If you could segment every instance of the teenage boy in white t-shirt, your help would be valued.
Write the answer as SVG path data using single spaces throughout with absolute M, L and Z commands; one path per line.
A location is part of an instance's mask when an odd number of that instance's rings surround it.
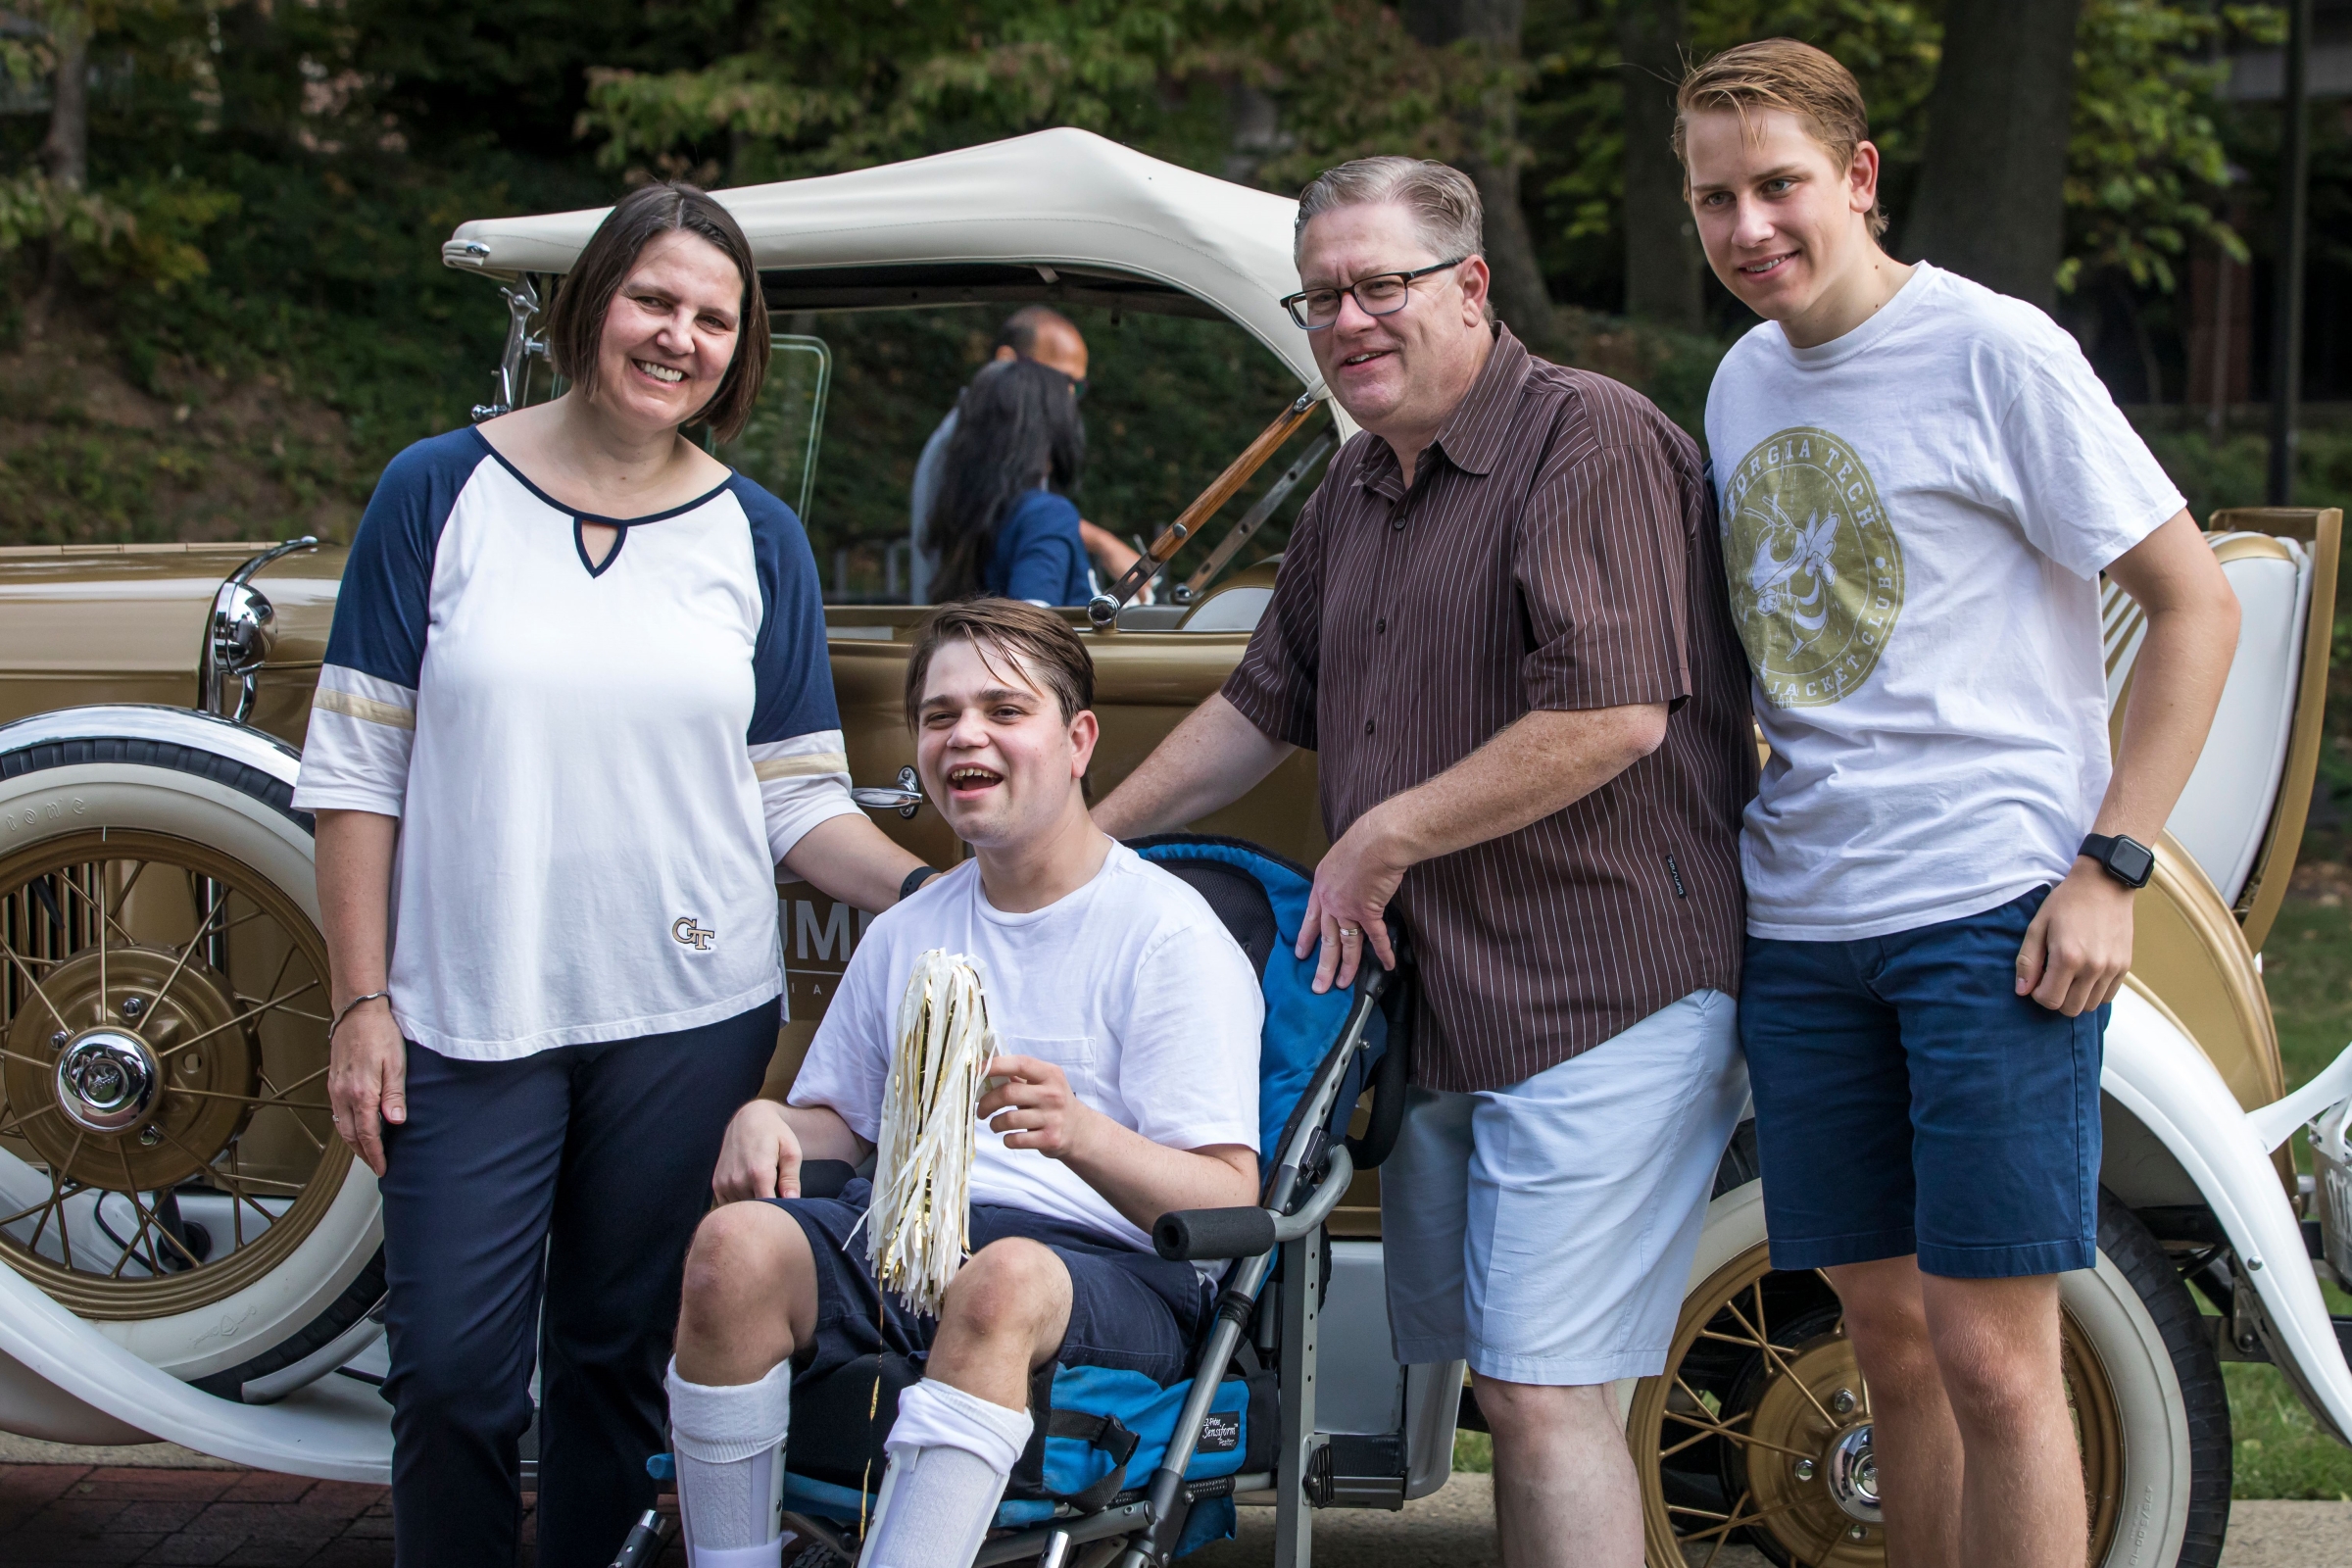
M 2100 1030 L 2132 953 L 2132 893 L 2205 738 L 2234 648 L 2237 605 L 2181 500 L 2066 334 L 2037 309 L 1923 263 L 1906 267 L 1879 247 L 1878 160 L 1854 78 L 1827 54 L 1785 38 L 1741 46 L 1695 68 L 1681 86 L 1676 137 L 1702 244 L 1717 277 L 1764 319 L 1721 363 L 1706 409 L 1731 605 L 1752 666 L 1755 715 L 1773 752 L 1741 834 L 1749 931 L 1740 1021 L 1752 1077 L 1774 1266 L 1828 1271 L 1869 1387 L 1888 1559 L 1911 1568 L 2070 1568 L 2084 1560 L 2084 1499 L 2060 1367 L 2059 1272 L 2094 1266 L 2097 1218 Z M 2104 570 L 2147 611 L 2148 631 L 2111 777 L 2098 594 Z
M 942 606 L 918 626 L 909 651 L 906 698 L 924 790 L 974 856 L 876 918 L 852 958 L 784 1106 L 755 1100 L 730 1124 L 712 1185 L 723 1205 L 702 1223 L 689 1257 L 668 1397 L 690 1568 L 776 1568 L 782 1547 L 778 1498 L 792 1379 L 824 1376 L 863 1353 L 929 1353 L 923 1380 L 902 1395 L 868 1547 L 866 1568 L 950 1568 L 971 1562 L 1031 1431 L 1029 1377 L 1049 1360 L 1139 1370 L 1167 1385 L 1180 1379 L 1212 1301 L 1195 1265 L 1159 1259 L 1146 1233 L 1162 1212 L 1256 1201 L 1261 990 L 1245 955 L 1200 894 L 1093 827 L 1081 787 L 1098 735 L 1088 650 L 1056 614 L 997 598 Z M 1002 1049 L 984 1070 L 1008 1081 L 986 1095 L 970 1186 L 972 1254 L 949 1288 L 940 1319 L 920 1318 L 876 1291 L 859 1223 L 870 1192 L 860 1180 L 835 1200 L 799 1197 L 803 1159 L 861 1160 L 877 1138 L 901 998 L 918 956 L 934 948 L 975 958 Z

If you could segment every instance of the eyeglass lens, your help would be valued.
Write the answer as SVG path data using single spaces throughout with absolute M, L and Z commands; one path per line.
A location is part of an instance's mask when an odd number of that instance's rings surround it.
M 1402 308 L 1409 291 L 1406 277 L 1402 274 L 1384 274 L 1360 280 L 1346 290 L 1324 289 L 1308 291 L 1298 303 L 1308 325 L 1325 327 L 1337 320 L 1344 294 L 1352 294 L 1358 305 L 1368 316 L 1389 315 Z

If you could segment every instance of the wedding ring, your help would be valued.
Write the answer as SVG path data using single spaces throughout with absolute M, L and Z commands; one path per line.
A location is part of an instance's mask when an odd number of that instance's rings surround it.
M 1342 925 L 1339 931 L 1343 939 L 1351 939 L 1360 938 L 1362 933 L 1360 927 Z

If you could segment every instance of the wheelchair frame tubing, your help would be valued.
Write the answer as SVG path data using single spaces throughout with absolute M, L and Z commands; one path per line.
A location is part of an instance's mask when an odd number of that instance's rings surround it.
M 1277 1499 L 1275 1568 L 1310 1568 L 1312 1553 L 1312 1518 L 1305 1488 L 1315 1450 L 1325 1441 L 1318 1436 L 1315 1398 L 1322 1256 L 1328 1242 L 1321 1226 L 1282 1248 L 1285 1288 L 1281 1294 L 1283 1358 L 1281 1368 L 1282 1429 L 1276 1480 Z
M 1294 1250 L 1308 1259 L 1297 1266 L 1312 1269 L 1306 1290 L 1283 1292 L 1283 1446 L 1278 1455 L 1275 1483 L 1279 1497 L 1278 1568 L 1305 1568 L 1311 1554 L 1311 1525 L 1304 1503 L 1305 1464 L 1316 1432 L 1312 1409 L 1314 1326 L 1318 1314 L 1321 1255 L 1327 1242 L 1319 1225 L 1305 1239 L 1281 1245 L 1288 1279 Z M 1161 1465 L 1153 1472 L 1148 1493 L 1153 1524 L 1119 1560 L 1119 1568 L 1138 1568 L 1153 1559 L 1151 1549 L 1173 1550 L 1175 1531 L 1170 1528 L 1183 1475 L 1193 1458 L 1201 1422 L 1240 1342 L 1243 1326 L 1220 1315 L 1212 1330 Z M 1309 1107 L 1269 1187 L 1267 1207 L 1280 1214 L 1292 1210 L 1305 1152 L 1331 1117 L 1334 1100 L 1354 1056 L 1363 1049 L 1365 1033 L 1388 975 L 1376 970 L 1363 984 L 1341 1035 L 1306 1092 Z M 1271 1267 L 1273 1252 L 1244 1260 L 1232 1286 L 1254 1298 Z M 1302 1442 L 1294 1442 L 1295 1381 L 1306 1402 Z M 1295 1318 L 1303 1324 L 1303 1337 L 1292 1331 Z

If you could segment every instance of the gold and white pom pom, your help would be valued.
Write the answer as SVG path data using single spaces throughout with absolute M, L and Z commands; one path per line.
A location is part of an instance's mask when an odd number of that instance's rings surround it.
M 917 958 L 899 1008 L 897 1038 L 882 1112 L 873 1197 L 867 1217 L 868 1257 L 880 1285 L 916 1313 L 935 1317 L 964 1254 L 969 1216 L 969 1180 L 976 1143 L 978 1100 L 984 1092 L 982 1068 L 997 1052 L 980 979 L 970 958 L 933 949 Z

